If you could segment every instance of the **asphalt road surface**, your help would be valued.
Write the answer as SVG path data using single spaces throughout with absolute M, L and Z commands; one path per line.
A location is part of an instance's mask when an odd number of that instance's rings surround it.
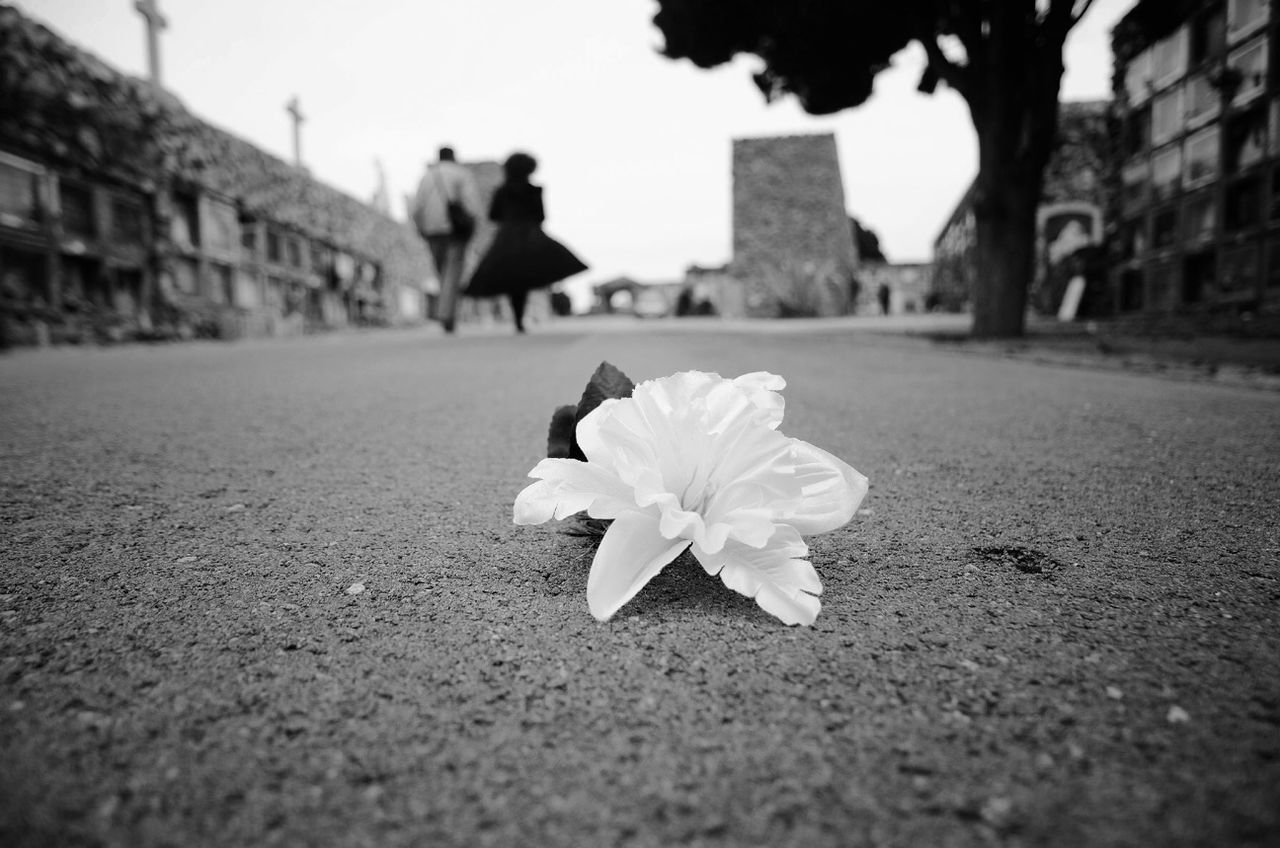
M 18 352 L 0 361 L 0 845 L 653 846 L 1280 845 L 1280 393 L 968 355 L 912 341 L 823 328 L 814 334 L 709 332 L 482 334 L 390 331 L 287 341 Z M 511 502 L 542 453 L 552 407 L 574 400 L 602 358 L 639 379 L 695 368 L 732 375 L 765 368 L 788 378 L 785 432 L 835 452 L 872 479 L 864 509 L 846 529 L 810 540 L 826 594 L 814 628 L 786 628 L 682 557 L 605 625 L 589 617 L 584 591 L 592 541 L 511 521 Z

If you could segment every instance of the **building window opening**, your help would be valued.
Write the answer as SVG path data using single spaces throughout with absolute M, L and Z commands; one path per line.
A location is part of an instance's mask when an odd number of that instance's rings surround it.
M 1151 183 L 1150 164 L 1146 159 L 1123 167 L 1121 178 L 1122 182 L 1121 203 L 1122 211 L 1126 214 L 1136 214 L 1144 210 L 1148 203 L 1148 197 Z
M 1150 305 L 1157 308 L 1166 308 L 1172 305 L 1178 293 L 1177 286 L 1177 272 L 1179 265 L 1172 261 L 1151 266 L 1149 270 L 1148 281 L 1150 300 Z
M 1221 277 L 1219 281 L 1219 292 L 1226 295 L 1245 294 L 1255 291 L 1258 278 L 1258 253 L 1255 245 L 1249 245 L 1232 251 L 1225 255 Z
M 1188 139 L 1185 146 L 1185 173 L 1184 180 L 1188 188 L 1210 182 L 1216 178 L 1219 172 L 1220 146 L 1220 131 L 1217 125 L 1204 130 Z
M 100 263 L 94 259 L 64 256 L 62 260 L 62 296 L 64 305 L 74 312 L 83 312 L 95 307 L 100 308 L 109 307 L 109 286 L 102 278 Z
M 1236 173 L 1246 169 L 1262 161 L 1266 155 L 1267 121 L 1262 109 L 1255 109 L 1230 119 L 1226 128 L 1226 158 L 1225 166 L 1228 173 Z
M 1203 301 L 1205 290 L 1214 288 L 1216 272 L 1216 252 L 1212 250 L 1188 255 L 1184 261 L 1181 302 L 1185 304 L 1194 304 Z
M 175 194 L 174 199 L 174 213 L 171 226 L 172 240 L 176 245 L 189 249 L 195 249 L 199 244 L 199 217 L 197 199 L 193 194 Z
M 1268 15 L 1268 0 L 1228 0 L 1227 11 L 1227 38 L 1233 42 L 1246 36 L 1254 29 L 1266 22 Z
M 17 250 L 6 245 L 0 247 L 0 303 L 39 306 L 47 306 L 49 294 L 47 275 L 47 261 L 43 255 L 32 252 Z
M 1226 51 L 1226 11 L 1220 7 L 1195 17 L 1190 24 L 1190 61 L 1193 66 L 1209 60 L 1220 58 Z
M 1182 151 L 1181 146 L 1172 146 L 1153 157 L 1152 170 L 1152 187 L 1155 200 L 1170 198 L 1178 190 L 1182 169 Z
M 1145 220 L 1140 219 L 1123 223 L 1119 231 L 1120 235 L 1119 246 L 1121 260 L 1128 260 L 1140 257 L 1146 250 Z
M 1171 207 L 1158 212 L 1153 216 L 1152 231 L 1152 242 L 1155 249 L 1167 248 L 1173 246 L 1178 238 L 1178 211 L 1176 207 Z
M 273 229 L 268 229 L 266 239 L 266 246 L 267 262 L 278 264 L 282 261 L 281 238 L 279 233 Z
M 143 279 L 142 272 L 137 269 L 119 268 L 114 273 L 115 280 L 114 285 L 115 309 L 119 314 L 129 317 L 137 317 L 143 310 L 142 296 L 143 288 Z
M 1229 185 L 1225 193 L 1224 218 L 1224 229 L 1228 232 L 1237 232 L 1257 225 L 1261 217 L 1261 184 L 1257 175 L 1237 180 Z
M 62 181 L 59 192 L 63 229 L 66 234 L 79 238 L 92 239 L 96 234 L 95 218 L 93 210 L 93 198 L 91 190 L 87 187 Z
M 220 264 L 215 264 L 210 267 L 211 277 L 211 288 L 210 295 L 213 302 L 235 306 L 234 278 L 231 267 Z
M 244 225 L 241 231 L 241 246 L 243 255 L 245 259 L 252 260 L 256 259 L 257 247 L 257 228 L 251 223 Z
M 1152 50 L 1152 69 L 1151 74 L 1155 87 L 1159 89 L 1175 81 L 1186 73 L 1188 56 L 1188 32 L 1186 27 L 1181 27 L 1167 38 L 1155 44 Z
M 1125 88 L 1129 102 L 1135 105 L 1146 101 L 1150 95 L 1152 64 L 1152 52 L 1149 48 L 1131 59 L 1125 70 Z
M 1217 229 L 1216 222 L 1216 215 L 1217 207 L 1211 194 L 1202 194 L 1187 202 L 1183 222 L 1183 232 L 1184 240 L 1191 243 L 1195 243 L 1212 239 Z
M 1267 273 L 1266 284 L 1268 288 L 1280 288 L 1280 238 L 1273 237 L 1267 244 Z
M 199 294 L 198 264 L 190 260 L 180 259 L 174 262 L 172 269 L 174 291 L 184 295 L 195 296 Z
M 1263 92 L 1266 84 L 1268 63 L 1267 40 L 1259 39 L 1232 53 L 1226 64 L 1237 73 L 1239 81 L 1232 100 L 1233 105 L 1244 104 Z
M 0 162 L 0 224 L 15 227 L 27 227 L 40 224 L 42 218 L 42 211 L 39 174 Z
M 1183 101 L 1184 89 L 1180 86 L 1157 96 L 1153 102 L 1151 137 L 1152 144 L 1157 146 L 1171 140 L 1183 130 L 1185 121 Z
M 1150 106 L 1145 106 L 1128 114 L 1124 119 L 1122 134 L 1123 155 L 1127 158 L 1139 155 L 1147 151 L 1151 136 L 1151 131 L 1152 110 Z
M 1122 271 L 1120 277 L 1120 310 L 1125 311 L 1137 311 L 1143 307 L 1143 293 L 1144 281 L 1142 271 L 1138 269 L 1129 269 Z
M 1194 128 L 1212 119 L 1218 115 L 1221 105 L 1221 95 L 1210 79 L 1208 73 L 1201 73 L 1187 79 L 1186 87 L 1186 122 L 1188 126 Z
M 113 197 L 111 201 L 111 238 L 119 244 L 131 246 L 142 245 L 145 240 L 145 211 L 142 202 L 133 199 L 118 197 Z

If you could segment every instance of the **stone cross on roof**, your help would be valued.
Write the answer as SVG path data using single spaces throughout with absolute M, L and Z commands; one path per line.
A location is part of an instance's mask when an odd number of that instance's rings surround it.
M 157 4 L 156 0 L 136 0 L 135 9 L 142 15 L 145 20 L 147 31 L 149 59 L 149 71 L 151 82 L 159 88 L 162 84 L 159 42 L 159 35 L 168 25 Z
M 293 141 L 294 163 L 297 167 L 302 168 L 300 127 L 305 118 L 301 111 L 298 96 L 293 96 L 288 103 L 286 111 L 290 114 L 293 122 Z

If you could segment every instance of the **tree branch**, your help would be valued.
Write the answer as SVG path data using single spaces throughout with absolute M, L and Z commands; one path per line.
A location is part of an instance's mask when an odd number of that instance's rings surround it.
M 1060 45 L 1064 43 L 1068 33 L 1084 16 L 1092 5 L 1095 0 L 1052 0 L 1044 19 L 1044 24 L 1048 33 L 1055 43 Z M 1079 10 L 1075 11 L 1078 3 Z
M 970 81 L 966 68 L 956 64 L 947 58 L 942 51 L 935 36 L 930 36 L 918 38 L 925 50 L 930 70 L 968 101 L 970 97 Z

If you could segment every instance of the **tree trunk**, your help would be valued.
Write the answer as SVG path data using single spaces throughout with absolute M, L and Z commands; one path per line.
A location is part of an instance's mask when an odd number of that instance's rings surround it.
M 977 274 L 973 288 L 973 321 L 971 335 L 980 338 L 1018 337 L 1024 333 L 1028 286 L 1034 272 L 1034 251 L 1037 208 L 1043 181 L 1020 168 L 994 165 L 980 171 L 975 199 Z
M 987 36 L 971 48 L 967 99 L 979 141 L 979 168 L 973 200 L 976 231 L 977 276 L 973 286 L 973 336 L 983 338 L 1020 337 L 1024 332 L 1028 290 L 1034 273 L 1037 213 L 1046 165 L 1056 143 L 1059 88 L 1063 71 L 1062 46 L 1071 24 L 1075 0 L 1055 0 L 1040 13 L 1032 0 L 1003 0 L 990 5 L 985 22 Z

